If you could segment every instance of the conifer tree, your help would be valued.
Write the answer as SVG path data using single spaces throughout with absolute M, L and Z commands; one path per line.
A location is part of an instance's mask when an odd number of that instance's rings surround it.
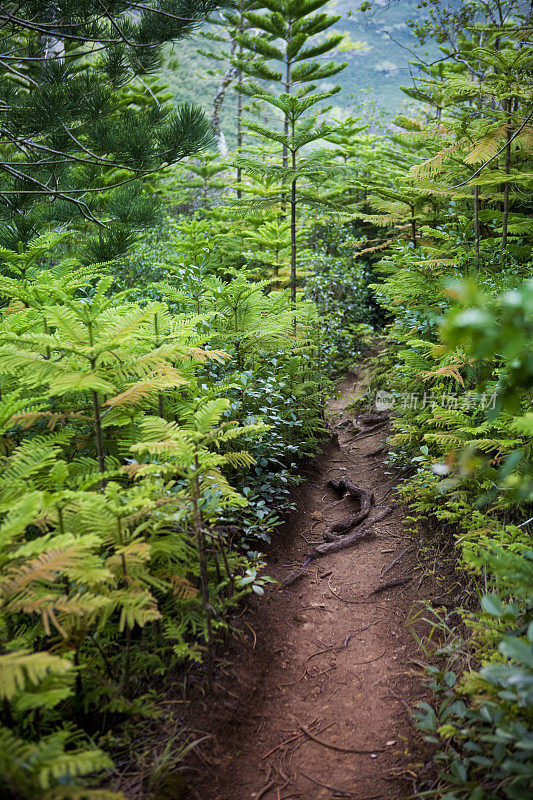
M 369 125 L 361 124 L 361 117 L 350 116 L 343 120 L 335 119 L 334 121 L 339 127 L 326 137 L 326 141 L 334 145 L 333 156 L 342 163 L 350 166 L 351 172 L 342 180 L 333 179 L 328 187 L 327 199 L 347 210 L 358 208 L 366 199 L 373 182 L 371 177 L 373 166 L 376 162 L 378 137 L 366 133 Z
M 473 225 L 476 251 L 478 257 L 482 227 L 490 222 L 501 235 L 502 251 L 506 251 L 511 237 L 523 234 L 529 227 L 529 209 L 521 211 L 522 195 L 531 182 L 526 168 L 533 115 L 531 96 L 532 55 L 530 47 L 524 46 L 525 29 L 522 4 L 511 0 L 502 3 L 489 1 L 485 3 L 472 4 L 453 13 L 438 15 L 438 3 L 431 4 L 430 17 L 424 30 L 449 41 L 440 49 L 455 62 L 444 83 L 441 73 L 423 81 L 423 93 L 439 108 L 447 107 L 448 113 L 441 133 L 446 145 L 423 164 L 411 169 L 420 184 L 438 174 L 442 176 L 441 187 L 454 200 L 468 192 L 473 192 Z
M 198 108 L 185 104 L 175 110 L 147 92 L 142 105 L 131 102 L 126 108 L 121 105 L 121 91 L 134 78 L 145 82 L 161 64 L 164 44 L 190 33 L 214 5 L 208 0 L 151 0 L 141 5 L 134 3 L 66 0 L 59 5 L 45 0 L 28 3 L 5 2 L 0 10 L 0 100 L 3 108 L 0 141 L 0 214 L 26 241 L 45 219 L 70 220 L 77 215 L 95 222 L 101 217 L 97 199 L 104 188 L 108 194 L 203 148 L 211 138 L 208 122 Z M 134 216 L 147 212 L 131 202 L 131 195 L 114 195 L 116 210 L 125 204 Z
M 281 213 L 288 205 L 289 211 L 291 245 L 290 266 L 291 274 L 290 281 L 292 302 L 296 301 L 297 281 L 297 209 L 299 205 L 323 208 L 310 189 L 333 171 L 327 154 L 316 152 L 308 156 L 302 155 L 303 148 L 324 138 L 335 129 L 324 122 L 318 124 L 317 119 L 323 108 L 308 114 L 316 105 L 327 100 L 339 91 L 340 87 L 317 93 L 317 83 L 340 72 L 347 64 L 321 60 L 322 56 L 333 51 L 342 40 L 342 34 L 334 34 L 317 42 L 315 37 L 330 28 L 340 18 L 318 11 L 326 4 L 317 0 L 291 0 L 287 3 L 268 0 L 265 13 L 246 12 L 246 18 L 256 33 L 246 31 L 237 38 L 246 48 L 259 54 L 259 58 L 242 66 L 251 79 L 241 87 L 243 92 L 266 105 L 282 120 L 282 131 L 252 120 L 245 120 L 245 126 L 268 142 L 281 145 L 281 165 L 265 163 L 259 158 L 241 157 L 235 162 L 247 172 L 277 182 L 281 190 L 277 197 L 270 195 L 263 203 L 268 206 L 278 203 Z M 258 80 L 267 82 L 267 88 L 261 85 Z
M 164 182 L 164 192 L 170 206 L 177 205 L 175 198 L 187 200 L 188 210 L 201 209 L 203 213 L 207 212 L 210 206 L 220 200 L 228 184 L 228 166 L 216 153 L 206 152 L 173 168 L 170 175 Z
M 322 56 L 333 51 L 343 39 L 343 34 L 334 34 L 317 41 L 315 37 L 327 30 L 340 19 L 340 15 L 330 15 L 318 10 L 325 7 L 327 0 L 290 0 L 286 4 L 280 0 L 268 0 L 262 3 L 267 12 L 246 11 L 244 15 L 254 32 L 244 31 L 236 38 L 248 51 L 257 53 L 259 58 L 251 62 L 244 60 L 241 65 L 246 74 L 252 79 L 241 88 L 243 92 L 251 96 L 264 93 L 264 87 L 257 83 L 257 79 L 265 81 L 270 85 L 277 84 L 277 91 L 282 89 L 285 94 L 302 96 L 317 88 L 315 82 L 332 77 L 344 69 L 346 64 L 333 61 L 323 61 Z M 290 122 L 288 113 L 284 113 L 284 136 L 289 134 Z M 283 166 L 288 167 L 288 147 L 283 144 Z M 339 91 L 338 87 L 330 91 L 328 97 Z

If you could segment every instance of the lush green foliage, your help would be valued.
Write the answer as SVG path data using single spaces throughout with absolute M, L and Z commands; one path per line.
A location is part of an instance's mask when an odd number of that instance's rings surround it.
M 63 0 L 58 5 L 42 0 L 25 3 L 7 2 L 2 6 L 0 44 L 2 50 L 0 93 L 3 121 L 0 139 L 0 239 L 10 247 L 29 240 L 47 224 L 64 224 L 95 232 L 94 223 L 99 225 L 97 237 L 89 242 L 87 260 L 111 258 L 126 251 L 135 239 L 135 232 L 154 224 L 159 205 L 152 195 L 154 178 L 158 170 L 208 146 L 212 138 L 207 120 L 200 108 L 186 102 L 175 107 L 155 74 L 161 68 L 165 45 L 189 34 L 214 7 L 210 0 L 148 0 L 143 4 L 112 0 L 103 4 L 97 0 Z
M 412 59 L 412 50 L 417 49 L 410 28 L 410 19 L 414 25 L 422 24 L 426 10 L 417 8 L 418 0 L 392 0 L 388 2 L 367 4 L 350 0 L 330 0 L 326 10 L 328 14 L 341 16 L 330 31 L 345 35 L 340 48 L 331 54 L 332 59 L 338 62 L 348 61 L 348 67 L 335 78 L 343 90 L 334 99 L 334 116 L 342 116 L 353 113 L 354 106 L 364 98 L 367 117 L 372 117 L 370 107 L 377 103 L 382 115 L 392 119 L 405 103 L 405 96 L 400 88 L 408 82 L 409 64 Z M 224 79 L 230 78 L 221 111 L 222 131 L 231 149 L 237 145 L 235 117 L 239 112 L 238 75 L 231 75 L 227 57 L 231 56 L 233 40 L 228 29 L 222 30 L 219 22 L 230 13 L 240 13 L 236 8 L 230 12 L 220 10 L 212 16 L 215 24 L 202 27 L 207 41 L 199 43 L 197 36 L 186 40 L 170 52 L 170 64 L 165 69 L 163 77 L 177 97 L 202 106 L 208 115 L 212 113 Z M 429 62 L 439 57 L 438 45 L 429 38 L 421 49 Z M 366 12 L 359 9 L 365 6 L 371 6 Z M 458 5 L 458 0 L 451 0 L 452 5 Z M 240 9 L 248 3 L 239 3 Z M 207 52 L 209 61 L 204 56 Z
M 0 344 L 1 370 L 2 477 L 0 492 L 2 552 L 1 665 L 4 691 L 1 734 L 7 755 L 2 767 L 3 785 L 18 797 L 44 797 L 61 785 L 64 796 L 91 796 L 91 775 L 107 768 L 129 720 L 157 716 L 156 694 L 186 662 L 203 663 L 210 679 L 215 645 L 227 630 L 227 614 L 248 592 L 263 593 L 261 545 L 270 538 L 283 512 L 291 508 L 289 488 L 298 478 L 298 461 L 321 446 L 323 400 L 331 378 L 352 358 L 369 328 L 359 326 L 369 302 L 364 269 L 354 265 L 347 274 L 318 247 L 312 257 L 316 280 L 293 303 L 286 289 L 273 290 L 272 279 L 258 280 L 215 215 L 171 220 L 119 262 L 85 267 L 74 256 L 76 240 L 66 233 L 45 234 L 14 250 L 2 249 Z M 348 302 L 343 314 L 331 314 L 340 292 Z M 93 746 L 85 734 L 98 731 L 102 747 Z
M 264 7 L 248 2 L 223 17 L 231 48 L 225 63 L 250 103 L 246 114 L 248 137 L 236 157 L 225 159 L 210 153 L 160 172 L 161 165 L 198 149 L 208 138 L 206 123 L 190 109 L 179 119 L 170 112 L 165 86 L 146 74 L 159 65 L 160 44 L 191 28 L 196 5 L 176 29 L 166 19 L 166 3 L 152 3 L 128 26 L 125 3 L 112 4 L 90 30 L 70 3 L 70 23 L 78 30 L 68 63 L 57 53 L 38 81 L 31 72 L 31 46 L 37 47 L 28 18 L 19 35 L 27 70 L 9 96 L 21 137 L 30 95 L 40 100 L 32 147 L 47 147 L 45 161 L 24 166 L 34 178 L 57 181 L 54 203 L 21 191 L 16 210 L 5 203 L 0 276 L 0 776 L 1 791 L 16 799 L 120 796 L 94 787 L 141 722 L 162 714 L 158 698 L 181 671 L 195 667 L 210 683 L 232 610 L 250 593 L 264 594 L 262 550 L 290 505 L 301 459 L 318 451 L 324 433 L 323 404 L 332 379 L 351 364 L 376 328 L 388 341 L 377 361 L 374 384 L 395 408 L 389 465 L 404 473 L 401 489 L 415 519 L 454 542 L 459 566 L 483 587 L 481 605 L 462 612 L 472 637 L 465 642 L 438 609 L 428 617 L 442 633 L 432 683 L 441 703 L 420 707 L 418 723 L 439 750 L 440 776 L 428 797 L 523 800 L 531 782 L 532 570 L 531 565 L 533 314 L 531 275 L 531 56 L 518 3 L 472 3 L 456 12 L 431 1 L 418 37 L 434 37 L 442 47 L 443 62 L 422 68 L 423 80 L 407 94 L 430 105 L 429 113 L 398 117 L 395 131 L 378 136 L 360 115 L 324 124 L 314 112 L 337 91 L 324 81 L 342 69 L 332 56 L 342 37 L 319 37 L 338 20 L 322 12 L 323 2 L 270 2 Z M 98 96 L 110 106 L 102 121 L 82 116 L 79 102 L 65 109 L 65 131 L 82 130 L 74 144 L 47 127 L 67 73 L 77 64 L 93 107 Z M 101 71 L 85 47 L 90 33 L 106 40 Z M 88 193 L 81 215 L 65 214 L 66 191 Z M 78 169 L 79 147 L 89 149 L 95 170 Z M 99 235 L 86 236 L 91 214 L 106 222 Z M 5 145 L 5 164 L 29 157 Z M 128 28 L 129 43 L 116 41 L 115 21 Z M 49 160 L 54 141 L 62 154 L 60 167 Z M 476 670 L 463 671 L 467 654 Z M 2 184 L 7 197 L 14 175 Z
M 285 291 L 264 294 L 265 283 L 248 280 L 242 271 L 223 280 L 177 253 L 178 236 L 161 246 L 161 264 L 149 257 L 160 281 L 138 287 L 138 294 L 156 298 L 136 301 L 112 289 L 115 280 L 106 267 L 82 268 L 74 258 L 52 259 L 66 244 L 62 234 L 41 236 L 20 253 L 3 249 L 4 275 L 0 281 L 4 304 L 0 328 L 2 453 L 1 514 L 2 560 L 2 656 L 5 749 L 21 752 L 4 770 L 14 791 L 35 798 L 68 777 L 74 794 L 79 776 L 110 765 L 107 755 L 82 747 L 81 733 L 60 722 L 69 718 L 84 727 L 92 717 L 105 727 L 133 715 L 156 713 L 151 699 L 139 693 L 144 674 L 159 675 L 163 682 L 182 661 L 207 659 L 208 671 L 214 643 L 226 627 L 224 613 L 248 591 L 263 592 L 257 543 L 270 536 L 280 511 L 287 507 L 288 487 L 295 479 L 298 459 L 316 449 L 320 440 L 322 399 L 332 368 L 316 361 L 321 335 L 310 331 L 315 305 L 300 299 L 295 309 Z M 20 737 L 29 735 L 39 743 L 26 745 Z
M 532 677 L 531 508 L 533 489 L 531 477 L 532 324 L 531 267 L 531 50 L 523 46 L 524 31 L 519 3 L 470 4 L 456 12 L 433 1 L 420 36 L 435 35 L 449 59 L 425 72 L 426 76 L 410 94 L 432 104 L 437 120 L 401 117 L 396 120 L 405 133 L 395 134 L 388 182 L 376 182 L 368 199 L 372 213 L 362 207 L 359 218 L 385 229 L 384 236 L 395 235 L 379 265 L 384 280 L 373 288 L 391 316 L 387 347 L 376 370 L 374 390 L 382 391 L 381 401 L 394 408 L 394 433 L 390 441 L 389 464 L 405 472 L 401 493 L 411 507 L 413 519 L 434 536 L 453 537 L 459 563 L 487 592 L 480 609 L 463 612 L 473 637 L 466 643 L 441 612 L 431 612 L 430 619 L 445 641 L 437 654 L 443 664 L 432 668 L 439 705 L 424 705 L 417 718 L 433 743 L 443 743 L 436 762 L 442 767 L 435 788 L 422 796 L 442 798 L 527 798 L 531 790 L 531 681 Z M 467 655 L 477 661 L 478 669 L 461 675 Z

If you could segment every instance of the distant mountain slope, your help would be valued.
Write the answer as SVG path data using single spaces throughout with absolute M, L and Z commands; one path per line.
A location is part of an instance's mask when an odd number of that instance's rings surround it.
M 420 56 L 425 50 L 430 58 L 434 58 L 438 51 L 435 47 L 421 49 L 416 47 L 416 41 L 407 23 L 408 18 L 418 18 L 417 0 L 402 0 L 396 3 L 385 0 L 374 0 L 371 13 L 355 10 L 362 4 L 356 0 L 331 0 L 327 9 L 342 16 L 336 27 L 347 34 L 350 40 L 366 42 L 365 50 L 343 52 L 340 56 L 348 62 L 348 66 L 338 77 L 338 83 L 343 87 L 338 102 L 341 107 L 349 107 L 357 101 L 362 91 L 371 90 L 377 102 L 389 112 L 394 113 L 401 108 L 406 99 L 399 86 L 411 84 L 409 62 L 414 60 L 415 48 Z

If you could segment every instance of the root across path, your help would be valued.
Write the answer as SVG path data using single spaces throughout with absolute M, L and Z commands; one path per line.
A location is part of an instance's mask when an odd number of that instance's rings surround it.
M 343 800 L 399 800 L 411 794 L 424 757 L 424 748 L 411 720 L 411 705 L 423 697 L 422 671 L 416 661 L 416 644 L 408 623 L 415 601 L 431 596 L 432 586 L 417 570 L 416 549 L 405 532 L 403 507 L 391 502 L 391 482 L 383 463 L 383 445 L 387 432 L 386 419 L 360 417 L 354 425 L 348 408 L 355 392 L 362 393 L 361 383 L 354 372 L 341 383 L 327 413 L 333 437 L 320 456 L 308 465 L 306 479 L 295 496 L 297 507 L 268 553 L 268 572 L 280 582 L 260 600 L 253 600 L 235 624 L 239 633 L 233 636 L 212 695 L 190 705 L 190 728 L 209 738 L 191 755 L 189 789 L 191 800 Z

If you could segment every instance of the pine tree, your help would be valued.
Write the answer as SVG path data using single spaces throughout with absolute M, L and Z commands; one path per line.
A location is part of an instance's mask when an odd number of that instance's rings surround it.
M 178 205 L 180 199 L 186 202 L 189 210 L 201 210 L 202 214 L 207 212 L 212 204 L 219 202 L 228 184 L 228 165 L 217 154 L 209 152 L 197 156 L 193 159 L 189 159 L 184 163 L 171 169 L 163 184 L 163 190 L 168 200 L 168 205 L 173 206 Z
M 122 104 L 124 88 L 132 79 L 147 86 L 151 75 L 161 64 L 164 44 L 190 33 L 213 6 L 202 0 L 186 0 L 169 4 L 166 0 L 150 0 L 141 7 L 134 3 L 66 0 L 57 7 L 44 0 L 21 7 L 15 1 L 3 5 L 0 11 L 2 59 L 0 97 L 3 109 L 0 166 L 0 208 L 2 216 L 26 242 L 47 219 L 66 221 L 78 216 L 107 226 L 106 214 L 99 204 L 103 188 L 123 229 L 119 238 L 109 237 L 108 257 L 124 250 L 128 243 L 124 225 L 146 214 L 146 203 L 139 204 L 139 196 L 127 188 L 132 181 L 145 179 L 159 169 L 205 147 L 211 137 L 208 123 L 200 109 L 186 104 L 175 109 L 147 91 L 142 104 L 131 101 L 126 108 Z
M 334 145 L 333 154 L 338 161 L 350 167 L 350 173 L 343 177 L 335 178 L 327 185 L 327 199 L 347 211 L 358 209 L 365 204 L 373 186 L 378 183 L 383 183 L 382 176 L 389 166 L 389 154 L 382 145 L 382 138 L 368 132 L 368 124 L 361 124 L 361 117 L 349 116 L 343 120 L 335 119 L 338 128 L 326 137 L 326 141 Z M 379 178 L 377 167 L 379 163 Z
M 423 82 L 423 93 L 442 110 L 446 106 L 448 113 L 443 132 L 448 140 L 446 147 L 424 165 L 413 169 L 413 174 L 420 178 L 426 178 L 447 171 L 450 196 L 454 199 L 456 190 L 466 187 L 473 192 L 474 230 L 476 252 L 478 257 L 482 226 L 490 221 L 497 220 L 496 233 L 501 232 L 501 245 L 505 253 L 512 235 L 519 236 L 528 229 L 528 213 L 513 212 L 513 200 L 521 206 L 521 194 L 529 185 L 528 172 L 520 168 L 526 165 L 532 125 L 531 82 L 532 60 L 531 49 L 525 45 L 526 30 L 523 4 L 510 0 L 503 3 L 490 1 L 485 3 L 468 5 L 454 12 L 439 13 L 439 3 L 433 3 L 426 26 L 419 30 L 420 37 L 430 33 L 450 42 L 440 49 L 456 64 L 444 74 L 443 67 Z M 483 205 L 492 206 L 484 212 Z

